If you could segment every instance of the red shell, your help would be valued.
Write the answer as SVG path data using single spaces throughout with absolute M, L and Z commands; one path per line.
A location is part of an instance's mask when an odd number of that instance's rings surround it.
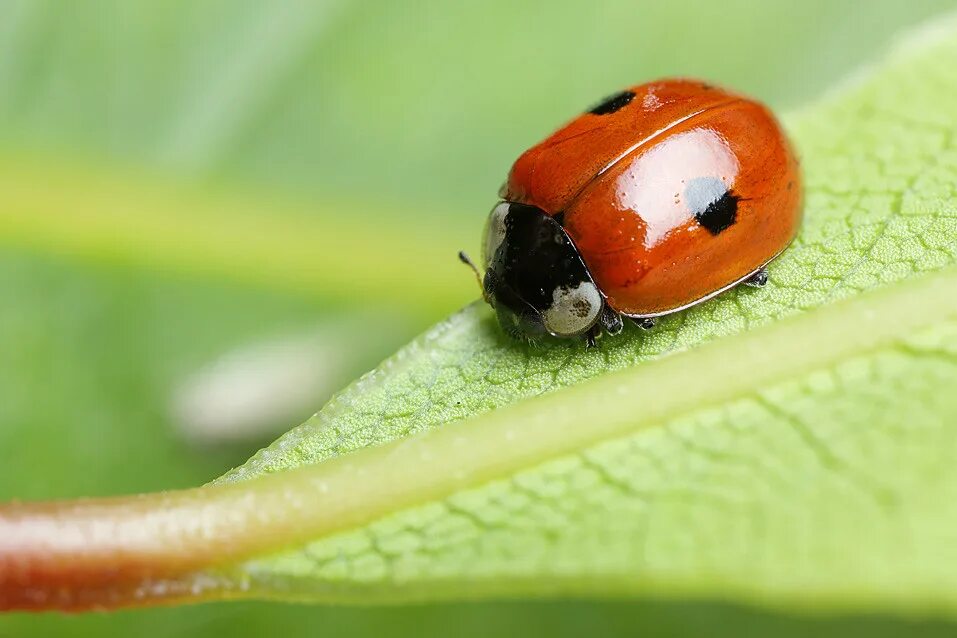
M 742 280 L 778 255 L 793 239 L 800 223 L 801 189 L 798 165 L 792 149 L 774 116 L 760 103 L 693 80 L 666 80 L 629 88 L 634 97 L 622 107 L 604 114 L 584 113 L 523 154 L 512 167 L 506 187 L 506 200 L 534 205 L 554 216 L 558 215 L 611 307 L 631 317 L 663 315 L 699 302 Z M 703 206 L 701 191 L 722 187 L 735 202 L 729 226 L 707 228 L 692 209 Z

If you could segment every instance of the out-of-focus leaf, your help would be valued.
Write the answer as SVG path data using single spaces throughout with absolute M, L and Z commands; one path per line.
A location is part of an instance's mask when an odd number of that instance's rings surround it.
M 254 197 L 235 189 L 185 187 L 150 179 L 134 171 L 106 171 L 74 164 L 60 165 L 22 155 L 0 157 L 0 246 L 27 247 L 43 252 L 126 266 L 149 267 L 182 275 L 206 277 L 325 300 L 328 305 L 377 306 L 384 316 L 396 311 L 432 320 L 476 295 L 471 276 L 455 259 L 455 246 L 468 247 L 477 242 L 461 233 L 461 226 L 409 225 L 412 214 L 395 205 L 388 220 L 371 203 L 303 201 L 287 197 Z

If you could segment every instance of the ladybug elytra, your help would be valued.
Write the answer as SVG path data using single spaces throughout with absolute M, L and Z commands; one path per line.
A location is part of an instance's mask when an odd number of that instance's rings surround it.
M 485 226 L 483 292 L 506 332 L 527 336 L 584 337 L 591 346 L 602 331 L 617 335 L 627 317 L 647 329 L 660 317 L 698 304 L 738 284 L 763 285 L 767 280 L 765 266 L 783 251 L 794 238 L 800 223 L 801 189 L 797 160 L 779 124 L 765 105 L 698 81 L 665 80 L 636 86 L 609 97 L 521 155 L 513 166 Z

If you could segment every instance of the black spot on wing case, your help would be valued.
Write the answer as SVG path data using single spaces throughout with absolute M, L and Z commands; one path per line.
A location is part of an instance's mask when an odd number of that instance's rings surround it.
M 713 235 L 717 235 L 731 226 L 736 222 L 737 213 L 737 209 L 739 198 L 729 191 L 724 193 L 721 197 L 711 203 L 702 211 L 696 212 L 695 216 L 700 225 L 706 229 Z
M 634 92 L 626 90 L 607 97 L 600 103 L 591 108 L 588 112 L 595 115 L 604 115 L 613 113 L 619 110 L 631 102 L 635 96 Z
M 684 195 L 688 207 L 700 225 L 713 235 L 717 235 L 731 226 L 736 222 L 739 197 L 729 190 L 721 179 L 714 177 L 700 177 L 690 180 L 685 190 Z

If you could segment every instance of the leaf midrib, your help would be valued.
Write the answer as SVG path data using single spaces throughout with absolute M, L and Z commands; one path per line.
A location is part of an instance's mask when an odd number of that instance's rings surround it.
M 322 463 L 236 483 L 142 497 L 89 501 L 53 515 L 43 503 L 0 510 L 0 566 L 13 555 L 20 561 L 61 559 L 96 572 L 110 567 L 104 556 L 134 555 L 145 569 L 176 565 L 178 573 L 234 562 L 251 556 L 308 542 L 332 533 L 352 529 L 393 512 L 505 477 L 543 462 L 660 424 L 679 415 L 759 392 L 763 385 L 779 382 L 891 344 L 910 333 L 957 316 L 957 269 L 948 269 L 808 312 L 799 316 L 643 365 L 615 372 L 413 437 L 361 450 Z M 61 541 L 92 523 L 113 528 L 79 549 Z M 38 546 L 37 537 L 45 538 L 43 556 L 16 555 L 19 549 Z

